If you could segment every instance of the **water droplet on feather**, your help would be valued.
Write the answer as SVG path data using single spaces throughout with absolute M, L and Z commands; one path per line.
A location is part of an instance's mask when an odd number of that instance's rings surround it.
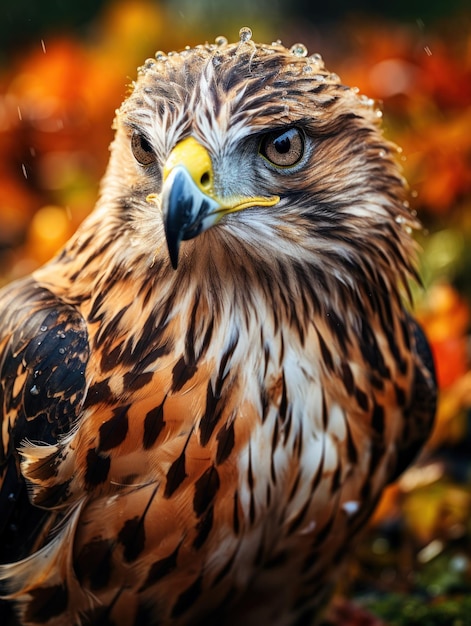
M 239 31 L 239 37 L 241 42 L 247 42 L 251 40 L 252 36 L 252 30 L 248 27 L 242 27 Z
M 302 57 L 306 57 L 308 53 L 308 51 L 305 45 L 301 43 L 295 43 L 290 49 L 290 51 L 294 56 L 302 58 Z

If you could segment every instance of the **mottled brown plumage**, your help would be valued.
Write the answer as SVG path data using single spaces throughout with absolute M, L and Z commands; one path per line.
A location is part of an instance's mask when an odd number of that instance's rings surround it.
M 429 433 L 436 399 L 433 366 L 424 336 L 402 303 L 408 280 L 415 275 L 411 229 L 417 225 L 407 206 L 405 186 L 395 160 L 395 148 L 382 137 L 374 104 L 327 72 L 318 56 L 306 57 L 303 46 L 258 45 L 246 35 L 233 45 L 224 40 L 147 61 L 115 120 L 116 136 L 97 208 L 52 262 L 0 293 L 0 404 L 3 414 L 0 454 L 1 578 L 3 593 L 23 624 L 102 624 L 127 625 L 248 624 L 279 626 L 309 624 L 318 616 L 336 569 L 371 512 L 384 486 L 408 465 Z

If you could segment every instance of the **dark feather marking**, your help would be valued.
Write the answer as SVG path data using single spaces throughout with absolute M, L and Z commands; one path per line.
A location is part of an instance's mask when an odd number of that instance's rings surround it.
M 85 482 L 90 486 L 97 486 L 107 480 L 110 468 L 111 461 L 109 456 L 103 456 L 95 449 L 92 448 L 87 451 L 86 463 Z
M 195 483 L 194 489 L 193 506 L 196 515 L 199 517 L 204 513 L 213 502 L 219 488 L 220 484 L 219 474 L 214 466 L 211 466 L 201 475 Z
M 193 377 L 197 370 L 197 366 L 195 362 L 191 362 L 186 360 L 186 359 L 183 355 L 177 362 L 174 367 L 172 371 L 172 391 L 175 392 L 180 391 L 185 384 Z
M 351 369 L 349 365 L 346 361 L 342 361 L 342 370 L 341 377 L 347 393 L 351 396 L 354 394 L 355 388 L 354 380 L 353 375 Z
M 147 503 L 142 515 L 126 520 L 118 534 L 117 541 L 123 545 L 123 557 L 127 563 L 135 561 L 144 549 L 146 537 L 145 530 L 145 518 L 158 491 L 159 484 L 154 489 Z
M 111 560 L 115 543 L 110 539 L 95 539 L 83 546 L 74 561 L 74 569 L 78 580 L 82 586 L 87 587 L 86 580 L 89 580 L 89 587 L 93 592 L 103 588 L 108 584 L 111 574 Z
M 288 528 L 287 533 L 289 535 L 293 534 L 297 530 L 298 530 L 301 525 L 302 524 L 309 509 L 311 504 L 311 500 L 307 500 L 306 502 L 297 514 L 293 519 Z
M 296 476 L 295 480 L 291 488 L 290 492 L 288 496 L 288 502 L 291 502 L 298 490 L 301 477 L 301 470 L 299 469 Z
M 183 614 L 188 611 L 191 607 L 199 598 L 202 592 L 202 575 L 200 575 L 191 585 L 180 594 L 172 610 L 171 615 L 172 618 L 180 617 Z
M 139 591 L 145 590 L 156 583 L 176 569 L 178 553 L 180 548 L 180 543 L 171 554 L 153 563 L 150 568 L 146 579 Z
M 94 339 L 94 344 L 97 349 L 99 347 L 103 339 L 112 336 L 116 336 L 118 328 L 120 324 L 122 318 L 128 309 L 130 305 L 126 305 L 116 314 L 115 314 L 111 320 L 102 324 L 97 333 Z
M 340 461 L 338 461 L 337 466 L 332 476 L 331 492 L 333 495 L 336 494 L 340 487 L 342 474 L 342 469 Z
M 384 407 L 375 402 L 374 404 L 372 416 L 372 427 L 375 432 L 382 436 L 384 432 L 385 421 L 384 418 Z
M 229 368 L 226 367 L 238 344 L 239 336 L 235 334 L 221 358 L 218 374 L 213 391 L 211 380 L 208 381 L 205 412 L 200 421 L 199 428 L 201 445 L 206 446 L 209 441 L 216 426 L 224 410 L 224 400 L 221 395 L 223 386 L 229 374 Z
M 326 314 L 326 320 L 329 327 L 335 336 L 338 342 L 340 349 L 343 354 L 347 353 L 348 344 L 350 341 L 347 331 L 343 322 L 337 314 L 333 309 L 329 309 Z
M 192 545 L 196 550 L 200 549 L 204 544 L 212 528 L 214 519 L 214 507 L 210 506 L 204 513 L 200 518 L 196 526 L 197 534 L 194 539 Z
M 69 488 L 72 478 L 60 483 L 53 483 L 45 488 L 40 489 L 32 498 L 34 505 L 43 508 L 53 508 L 59 505 L 67 499 L 69 495 Z
M 182 483 L 185 479 L 187 477 L 185 465 L 186 461 L 185 456 L 187 446 L 193 433 L 193 429 L 192 428 L 187 438 L 180 456 L 172 463 L 167 473 L 166 485 L 164 495 L 165 498 L 169 498 Z
M 216 465 L 222 464 L 230 455 L 234 447 L 235 443 L 234 423 L 234 419 L 231 419 L 223 425 L 219 430 L 216 437 L 218 444 L 216 454 Z
M 288 406 L 287 389 L 286 381 L 283 368 L 282 370 L 281 379 L 282 385 L 282 389 L 280 402 L 279 409 L 278 414 L 279 412 L 279 417 L 282 423 L 286 421 Z
M 279 423 L 277 419 L 274 424 L 272 439 L 271 452 L 271 479 L 274 485 L 276 485 L 277 480 L 275 464 L 274 460 L 276 448 L 278 446 L 279 434 Z
M 144 449 L 148 449 L 152 447 L 165 426 L 164 413 L 164 406 L 165 398 L 161 404 L 148 412 L 144 420 L 144 426 L 143 445 Z
M 321 353 L 324 364 L 329 371 L 332 372 L 334 371 L 334 365 L 332 355 L 325 342 L 320 332 L 318 332 L 318 336 Z
M 233 514 L 233 526 L 234 532 L 237 536 L 240 530 L 239 513 L 239 499 L 238 492 L 237 489 L 234 493 Z
M 127 413 L 129 409 L 129 405 L 124 406 L 113 408 L 113 417 L 102 424 L 99 429 L 99 443 L 97 448 L 97 452 L 101 452 L 110 450 L 120 445 L 125 439 L 127 435 L 129 426 L 128 417 Z
M 247 476 L 250 493 L 249 516 L 250 523 L 253 524 L 255 520 L 255 505 L 254 482 L 255 484 L 252 466 L 252 457 L 251 446 L 249 443 L 249 460 L 248 471 Z
M 126 392 L 132 391 L 133 392 L 138 390 L 142 388 L 148 384 L 152 379 L 154 375 L 153 372 L 146 372 L 140 373 L 130 372 L 126 372 L 123 376 L 123 387 Z
M 33 588 L 28 591 L 31 598 L 27 605 L 25 616 L 25 620 L 32 623 L 44 624 L 48 622 L 65 611 L 68 604 L 68 590 L 67 585 L 53 585 L 53 586 Z
M 103 403 L 111 403 L 115 401 L 114 395 L 113 395 L 109 386 L 109 378 L 105 379 L 97 382 L 90 386 L 87 393 L 83 406 L 84 409 L 88 408 L 96 404 Z
M 350 426 L 348 420 L 345 420 L 345 422 L 347 433 L 347 451 L 348 459 L 352 466 L 355 466 L 358 461 L 358 451 L 354 442 Z
M 395 382 L 394 386 L 397 402 L 400 407 L 405 407 L 407 403 L 407 399 L 405 390 L 396 383 Z
M 369 406 L 368 397 L 366 393 L 361 389 L 357 386 L 355 389 L 355 397 L 357 402 L 359 406 L 363 411 L 367 411 Z

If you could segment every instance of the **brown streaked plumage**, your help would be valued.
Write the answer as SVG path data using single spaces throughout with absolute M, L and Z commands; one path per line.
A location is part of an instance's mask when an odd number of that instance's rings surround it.
M 53 261 L 0 294 L 0 404 L 3 414 L 0 453 L 1 581 L 3 594 L 23 625 L 108 624 L 116 625 L 267 624 L 278 626 L 310 624 L 319 614 L 337 567 L 372 510 L 384 486 L 410 463 L 430 431 L 436 397 L 433 366 L 424 336 L 402 302 L 409 278 L 415 276 L 411 228 L 417 225 L 407 206 L 405 184 L 395 160 L 395 148 L 382 137 L 376 107 L 327 72 L 317 55 L 306 57 L 302 46 L 260 45 L 244 37 L 234 45 L 223 41 L 148 60 L 115 119 L 116 135 L 97 207 Z

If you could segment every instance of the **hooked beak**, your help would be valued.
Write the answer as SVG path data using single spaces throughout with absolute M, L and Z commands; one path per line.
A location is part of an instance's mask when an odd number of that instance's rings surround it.
M 238 196 L 221 199 L 216 196 L 214 190 L 214 176 L 211 159 L 206 149 L 191 136 L 177 144 L 171 153 L 163 170 L 163 183 L 161 204 L 165 234 L 170 258 L 173 268 L 177 268 L 181 241 L 193 239 L 219 222 L 222 217 L 228 213 L 239 211 L 252 206 L 272 206 L 279 202 L 279 196 L 263 197 L 250 197 Z M 156 198 L 155 194 L 150 194 L 147 199 L 150 203 Z

